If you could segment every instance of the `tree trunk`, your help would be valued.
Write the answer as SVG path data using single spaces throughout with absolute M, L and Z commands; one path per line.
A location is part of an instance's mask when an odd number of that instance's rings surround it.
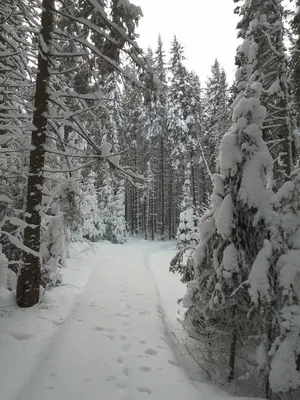
M 161 134 L 160 141 L 160 150 L 161 154 L 160 156 L 161 166 L 160 170 L 161 174 L 161 182 L 160 180 L 161 188 L 161 198 L 160 196 L 161 204 L 161 230 L 160 235 L 161 233 L 161 238 L 163 238 L 165 234 L 165 196 L 164 189 L 165 191 L 164 172 L 165 174 L 164 167 L 164 145 L 163 134 Z
M 41 24 L 38 63 L 38 69 L 36 81 L 35 102 L 35 107 L 33 117 L 33 124 L 35 128 L 32 132 L 30 158 L 25 215 L 27 226 L 24 231 L 24 244 L 36 253 L 40 253 L 40 228 L 41 222 L 43 178 L 43 171 L 45 156 L 45 151 L 44 146 L 46 142 L 46 136 L 48 117 L 48 104 L 49 94 L 47 91 L 49 84 L 50 76 L 49 72 L 50 66 L 50 56 L 51 36 L 53 29 L 54 11 L 54 0 L 43 0 L 42 7 Z M 23 265 L 21 268 L 17 284 L 17 304 L 21 307 L 30 307 L 39 302 L 39 289 L 41 278 L 41 272 L 40 257 L 28 252 L 24 252 L 23 257 Z
M 169 240 L 173 239 L 172 238 L 172 224 L 173 206 L 173 174 L 171 169 L 169 177 L 169 196 L 168 200 L 169 200 L 168 210 L 168 214 L 169 222 L 168 220 L 169 226 Z
M 234 379 L 235 371 L 236 350 L 237 340 L 237 330 L 236 317 L 237 319 L 236 312 L 236 306 L 234 306 L 233 311 L 233 329 L 231 341 L 230 351 L 230 355 L 229 364 L 230 372 L 228 378 L 227 377 L 228 382 L 230 382 Z

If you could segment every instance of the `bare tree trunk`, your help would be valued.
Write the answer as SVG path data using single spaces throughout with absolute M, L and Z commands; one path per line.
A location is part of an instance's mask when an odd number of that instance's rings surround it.
M 41 24 L 38 63 L 38 68 L 36 81 L 35 102 L 35 108 L 33 116 L 33 124 L 35 128 L 32 132 L 31 142 L 32 146 L 30 153 L 30 160 L 27 190 L 26 208 L 25 213 L 27 225 L 24 232 L 24 244 L 36 253 L 40 253 L 40 232 L 42 204 L 43 174 L 43 170 L 45 158 L 45 151 L 44 146 L 46 142 L 46 134 L 48 118 L 48 103 L 49 95 L 48 91 L 50 76 L 50 57 L 51 37 L 53 30 L 54 17 L 53 13 L 54 9 L 54 0 L 43 0 L 42 7 Z M 24 252 L 23 259 L 23 265 L 21 268 L 17 284 L 17 304 L 21 307 L 29 307 L 35 305 L 39 300 L 39 289 L 41 278 L 41 272 L 40 257 L 28 252 Z
M 133 190 L 133 232 L 131 232 L 135 235 L 138 235 L 139 231 L 139 208 L 138 191 L 136 187 L 134 185 Z M 136 145 L 135 144 L 134 155 L 134 170 L 136 174 L 138 170 L 138 157 Z M 135 136 L 135 143 L 137 143 L 137 136 Z
M 171 169 L 169 177 L 169 194 L 168 198 L 169 202 L 168 209 L 168 214 L 169 222 L 168 220 L 169 226 L 169 240 L 173 239 L 172 238 L 172 224 L 173 206 L 173 173 Z
M 151 220 L 151 240 L 154 241 L 155 237 L 156 226 L 155 225 L 155 219 L 154 202 L 154 197 L 152 197 L 150 204 Z
M 194 152 L 192 149 L 190 152 L 191 174 L 191 189 L 193 202 L 193 206 L 196 207 L 197 207 L 197 203 L 196 188 L 196 184 L 195 179 L 196 181 L 195 174 L 195 157 Z
M 230 355 L 229 364 L 230 372 L 228 378 L 227 377 L 228 382 L 230 382 L 234 379 L 235 371 L 236 350 L 237 342 L 237 330 L 236 317 L 237 319 L 236 312 L 236 305 L 233 309 L 233 329 L 231 341 L 230 351 Z
M 197 207 L 196 187 L 195 180 L 195 168 L 194 164 L 191 164 L 191 189 L 192 193 L 193 205 L 195 207 Z
M 272 319 L 272 313 L 270 312 L 268 316 L 267 322 L 268 326 L 268 338 L 269 346 L 270 348 L 270 343 L 273 343 L 274 337 Z M 268 372 L 266 379 L 266 394 L 265 392 L 266 399 L 272 400 L 272 391 L 270 385 L 269 378 L 269 374 Z
M 161 204 L 161 231 L 160 233 L 162 238 L 164 237 L 165 233 L 165 186 L 164 175 L 165 171 L 164 170 L 164 145 L 163 134 L 161 134 L 160 141 L 160 148 L 161 156 L 160 154 L 161 162 L 161 166 L 160 170 L 161 174 L 161 198 L 160 196 Z

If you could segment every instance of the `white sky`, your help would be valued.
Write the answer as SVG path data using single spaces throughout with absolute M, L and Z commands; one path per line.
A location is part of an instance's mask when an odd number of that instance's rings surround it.
M 133 4 L 141 6 L 144 16 L 141 20 L 138 31 L 140 35 L 138 42 L 142 48 L 146 49 L 149 45 L 155 50 L 159 32 L 164 42 L 165 50 L 169 50 L 169 46 L 173 36 L 175 34 L 184 47 L 187 60 L 186 64 L 188 68 L 195 71 L 200 76 L 201 82 L 205 82 L 215 58 L 218 58 L 227 73 L 229 82 L 232 82 L 235 70 L 234 63 L 236 48 L 238 44 L 236 26 L 238 20 L 237 16 L 233 14 L 234 5 L 233 0 L 132 0 Z

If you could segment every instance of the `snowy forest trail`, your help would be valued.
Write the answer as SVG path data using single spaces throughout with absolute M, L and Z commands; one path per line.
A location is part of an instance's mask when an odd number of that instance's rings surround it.
M 192 382 L 178 363 L 169 345 L 161 312 L 160 298 L 157 284 L 148 265 L 150 254 L 154 247 L 141 242 L 141 244 L 111 245 L 95 245 L 95 264 L 87 284 L 77 298 L 74 310 L 59 328 L 44 356 L 23 386 L 14 400 L 69 400 L 142 400 L 146 399 L 165 400 L 169 399 L 178 400 L 184 398 L 191 400 L 216 400 L 224 396 L 218 389 L 202 384 Z M 163 253 L 158 253 L 155 259 L 163 261 Z

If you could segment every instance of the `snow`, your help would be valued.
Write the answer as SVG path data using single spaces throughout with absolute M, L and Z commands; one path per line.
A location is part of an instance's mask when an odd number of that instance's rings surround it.
M 236 248 L 233 243 L 231 243 L 224 249 L 223 256 L 223 263 L 224 269 L 223 274 L 224 278 L 231 278 L 233 272 L 239 272 L 239 254 Z
M 99 146 L 99 150 L 101 151 L 101 155 L 104 157 L 109 157 L 107 156 L 111 155 L 112 145 L 111 143 L 105 142 L 103 143 Z
M 8 261 L 6 257 L 2 252 L 2 245 L 0 245 L 0 296 L 2 292 L 6 290 L 8 283 Z
M 279 282 L 284 291 L 283 294 L 288 296 L 290 294 L 292 297 L 293 293 L 290 293 L 292 286 L 299 283 L 299 270 L 300 250 L 289 250 L 286 254 L 282 254 L 279 258 L 277 263 L 277 267 L 279 271 Z
M 183 318 L 182 310 L 175 301 L 184 295 L 185 288 L 176 276 L 168 272 L 169 263 L 175 252 L 175 243 L 148 243 L 144 241 L 131 242 L 117 246 L 105 242 L 92 245 L 84 242 L 73 244 L 67 270 L 64 269 L 63 284 L 45 293 L 39 305 L 29 309 L 18 309 L 14 304 L 14 292 L 8 292 L 1 300 L 2 322 L 0 326 L 0 398 L 7 400 L 51 400 L 55 399 L 92 400 L 96 398 L 116 400 L 140 400 L 152 398 L 156 400 L 178 400 L 184 398 L 191 400 L 220 400 L 228 395 L 212 386 L 196 381 L 198 369 L 184 352 L 183 340 L 185 334 L 177 317 Z
M 225 177 L 229 176 L 230 170 L 234 175 L 236 172 L 237 164 L 242 162 L 242 154 L 239 147 L 237 143 L 237 137 L 235 133 L 230 130 L 224 136 L 221 141 L 221 145 L 220 150 L 219 157 L 220 173 Z
M 263 248 L 259 252 L 254 262 L 248 279 L 249 287 L 249 292 L 252 302 L 257 305 L 259 300 L 263 302 L 266 301 L 270 301 L 270 285 L 268 275 L 270 264 L 269 260 L 272 255 L 272 244 L 265 238 Z
M 232 198 L 230 194 L 229 195 L 228 193 L 221 204 L 216 220 L 216 226 L 220 235 L 225 239 L 229 237 L 231 233 L 231 231 L 233 227 L 233 205 Z
M 296 367 L 296 362 L 292 362 L 295 358 L 296 349 L 295 342 L 296 344 L 295 338 L 291 338 L 289 334 L 289 336 L 285 338 L 275 355 L 274 359 L 271 365 L 270 378 L 270 383 L 272 388 L 275 393 L 278 393 L 283 391 L 288 392 L 299 387 L 300 383 L 300 373 Z

